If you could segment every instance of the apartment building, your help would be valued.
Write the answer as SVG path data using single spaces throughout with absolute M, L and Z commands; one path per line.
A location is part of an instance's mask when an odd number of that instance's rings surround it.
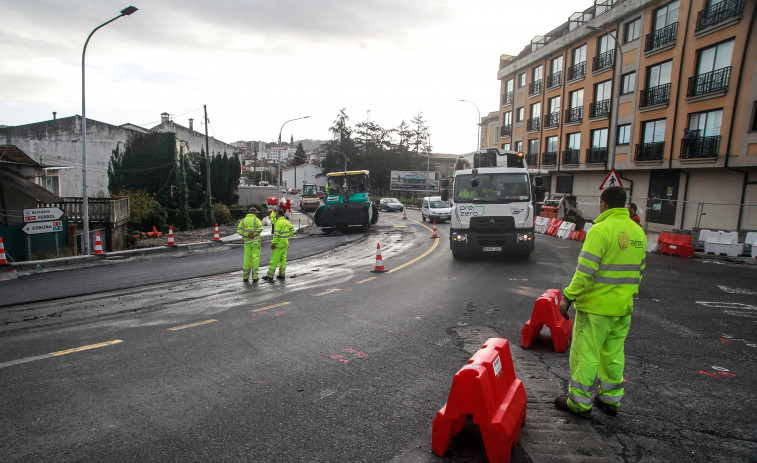
M 526 152 L 529 164 L 551 172 L 545 183 L 551 196 L 577 195 L 582 209 L 590 218 L 598 215 L 599 186 L 614 166 L 632 200 L 639 205 L 649 230 L 706 228 L 757 229 L 757 36 L 753 35 L 757 2 L 744 0 L 598 0 L 586 10 L 572 14 L 568 21 L 543 36 L 536 36 L 518 56 L 501 55 L 498 75 L 501 85 L 499 147 Z

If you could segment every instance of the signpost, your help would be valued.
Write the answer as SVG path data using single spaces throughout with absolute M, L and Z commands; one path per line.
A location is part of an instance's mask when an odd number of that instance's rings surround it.
M 62 225 L 62 221 L 49 221 L 45 222 L 37 222 L 27 223 L 22 229 L 22 231 L 29 235 L 36 234 L 55 232 L 59 232 L 63 229 Z
M 623 188 L 620 178 L 620 176 L 615 169 L 611 169 L 601 184 L 599 188 L 601 190 L 609 187 L 618 186 Z
M 29 259 L 31 259 L 32 252 L 30 235 L 50 233 L 54 233 L 56 256 L 60 257 L 60 252 L 57 232 L 63 231 L 63 223 L 60 219 L 64 214 L 62 210 L 56 207 L 46 208 L 23 209 L 23 215 L 26 225 L 21 229 L 27 235 L 26 239 Z
M 43 208 L 27 209 L 23 209 L 24 222 L 35 222 L 45 220 L 56 220 L 60 219 L 63 215 L 63 211 L 56 207 L 51 208 Z

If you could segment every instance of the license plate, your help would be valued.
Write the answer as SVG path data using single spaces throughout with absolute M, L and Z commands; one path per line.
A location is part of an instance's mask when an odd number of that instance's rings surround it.
M 499 247 L 483 247 L 483 252 L 501 252 L 503 248 Z

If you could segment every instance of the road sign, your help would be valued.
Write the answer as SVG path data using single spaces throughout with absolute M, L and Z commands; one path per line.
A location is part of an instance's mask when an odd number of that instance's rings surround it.
M 609 187 L 618 186 L 623 188 L 620 178 L 620 176 L 615 169 L 612 169 L 607 175 L 602 183 L 598 189 L 602 190 Z
M 56 207 L 51 208 L 45 208 L 23 209 L 24 222 L 34 222 L 46 220 L 55 220 L 60 219 L 63 215 L 63 211 Z
M 46 222 L 39 222 L 27 223 L 21 230 L 27 234 L 38 234 L 55 232 L 59 232 L 63 230 L 62 221 L 50 221 Z

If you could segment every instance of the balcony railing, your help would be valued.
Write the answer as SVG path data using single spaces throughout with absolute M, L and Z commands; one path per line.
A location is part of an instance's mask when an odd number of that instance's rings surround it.
M 666 84 L 646 89 L 640 91 L 640 101 L 639 106 L 644 107 L 653 106 L 669 102 L 671 83 Z
M 542 154 L 542 166 L 547 165 L 552 166 L 557 164 L 557 152 L 545 152 L 543 153 Z
M 607 147 L 595 147 L 591 148 L 586 148 L 586 163 L 589 164 L 605 163 L 607 160 Z
M 564 123 L 570 123 L 581 122 L 582 120 L 583 106 L 579 107 L 571 108 L 565 110 L 565 116 Z
M 678 22 L 676 22 L 646 35 L 645 52 L 652 51 L 674 43 L 676 42 L 677 31 L 678 27 Z
M 502 125 L 500 128 L 500 136 L 503 137 L 510 137 L 512 132 L 512 126 L 508 124 L 509 125 Z
M 605 52 L 593 57 L 593 61 L 592 70 L 594 72 L 613 67 L 614 65 L 615 50 L 614 49 Z
M 88 200 L 88 207 L 87 214 L 90 221 L 103 223 L 107 222 L 117 224 L 124 222 L 129 219 L 130 211 L 129 198 L 94 198 L 90 197 Z M 66 197 L 57 202 L 48 203 L 38 202 L 36 207 L 56 207 L 62 210 L 71 223 L 82 223 L 83 211 L 83 202 L 82 198 L 70 197 Z
M 700 74 L 689 78 L 688 84 L 687 97 L 691 97 L 696 96 L 719 92 L 723 92 L 728 88 L 731 66 L 703 74 Z
M 562 71 L 559 71 L 552 74 L 547 77 L 547 88 L 549 89 L 556 88 L 560 86 L 562 82 Z
M 637 162 L 650 161 L 661 161 L 664 156 L 664 142 L 655 142 L 649 143 L 636 144 L 635 158 L 633 159 Z
M 569 149 L 562 152 L 562 164 L 567 165 L 578 165 L 580 160 L 580 149 Z
M 559 119 L 560 113 L 559 111 L 551 113 L 545 114 L 544 119 L 544 127 L 546 128 L 551 127 L 555 127 L 559 126 Z
M 598 117 L 609 116 L 610 112 L 611 104 L 611 99 L 608 99 L 590 103 L 590 113 L 589 117 L 594 118 Z
M 744 8 L 745 0 L 724 0 L 698 12 L 695 32 L 720 24 L 732 18 L 738 17 L 742 15 Z
M 581 79 L 585 77 L 586 69 L 586 62 L 583 62 L 576 64 L 567 68 L 567 80 L 570 81 L 577 79 Z
M 507 92 L 502 95 L 502 106 L 506 106 L 512 104 L 513 102 L 513 92 L 511 91 Z
M 538 162 L 538 153 L 529 153 L 527 154 L 526 155 L 526 162 L 528 166 L 536 166 Z
M 527 130 L 530 131 L 538 131 L 540 127 L 540 118 L 538 117 L 534 117 L 536 118 L 531 118 L 527 120 Z
M 529 95 L 535 95 L 541 93 L 542 87 L 542 80 L 540 79 L 535 81 L 534 81 L 529 84 Z
M 680 159 L 687 159 L 706 158 L 717 157 L 719 148 L 720 136 L 712 136 L 708 137 L 698 137 L 690 139 L 685 139 L 682 141 Z

